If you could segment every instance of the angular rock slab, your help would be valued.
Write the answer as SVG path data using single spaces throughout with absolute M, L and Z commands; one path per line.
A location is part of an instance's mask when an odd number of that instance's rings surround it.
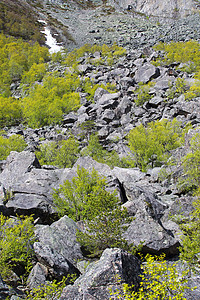
M 143 65 L 136 71 L 135 76 L 134 78 L 137 83 L 141 82 L 146 83 L 147 83 L 151 80 L 158 77 L 160 74 L 160 70 L 151 64 L 150 63 L 146 63 Z
M 179 252 L 178 248 L 180 245 L 178 238 L 172 229 L 171 231 L 172 225 L 170 229 L 166 228 L 160 223 L 151 218 L 149 215 L 138 212 L 134 217 L 134 219 L 128 228 L 124 235 L 124 237 L 130 245 L 132 243 L 137 246 L 142 242 L 142 252 L 145 253 L 159 254 L 163 252 L 167 255 L 172 256 L 177 255 Z
M 52 196 L 53 188 L 58 188 L 61 183 L 68 177 L 69 169 L 60 169 L 50 170 L 42 169 L 34 153 L 27 151 L 20 152 L 22 153 L 13 152 L 8 156 L 3 171 L 0 175 L 1 191 L 1 197 L 8 193 L 12 196 L 7 201 L 4 207 L 1 207 L 1 210 L 5 210 L 11 214 L 15 213 L 20 214 L 33 214 L 37 217 L 40 217 L 42 221 L 46 223 L 55 214 L 55 210 L 52 205 L 53 201 Z
M 81 259 L 83 258 L 79 243 L 77 242 L 76 235 L 78 228 L 76 224 L 73 220 L 66 216 L 64 216 L 59 220 L 55 222 L 50 225 L 36 225 L 36 236 L 39 242 L 34 243 L 34 249 L 38 258 L 40 262 L 44 262 L 48 266 L 54 269 L 55 274 L 58 270 L 60 264 L 60 271 L 71 273 L 74 271 L 77 260 Z
M 67 286 L 63 291 L 60 300 L 102 300 L 110 299 L 110 288 L 113 291 L 120 290 L 122 287 L 121 283 L 125 283 L 132 284 L 137 288 L 139 283 L 139 276 L 141 272 L 139 260 L 134 256 L 120 249 L 115 248 L 111 249 L 106 249 L 98 262 L 92 263 L 88 266 L 84 274 L 79 277 L 75 282 L 73 286 Z M 117 281 L 120 277 L 121 282 Z

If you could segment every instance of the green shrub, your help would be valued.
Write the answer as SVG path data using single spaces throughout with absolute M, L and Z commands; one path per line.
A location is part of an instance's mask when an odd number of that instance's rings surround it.
M 95 160 L 101 163 L 104 163 L 110 166 L 111 167 L 117 166 L 120 167 L 126 167 L 127 165 L 126 163 L 119 158 L 119 156 L 116 151 L 112 150 L 114 151 L 109 152 L 103 148 L 104 147 L 100 144 L 98 136 L 95 133 L 94 135 L 90 135 L 90 140 L 89 138 L 88 146 L 80 153 L 83 155 L 88 155 L 92 157 Z
M 186 100 L 191 100 L 192 98 L 199 97 L 200 95 L 200 71 L 196 73 L 195 78 L 195 82 L 185 94 Z
M 69 168 L 73 166 L 77 159 L 79 154 L 79 146 L 77 141 L 72 137 L 67 140 L 58 141 L 58 142 L 53 141 L 42 144 L 39 148 L 39 151 L 36 152 L 36 155 L 41 165 L 52 165 L 57 166 L 61 168 Z
M 184 223 L 180 224 L 180 228 L 181 228 L 183 234 L 181 237 L 180 258 L 184 261 L 186 261 L 191 269 L 195 270 L 196 268 L 198 269 L 199 260 L 200 246 L 200 190 L 199 187 L 195 194 L 197 196 L 195 201 L 193 201 L 194 210 L 193 211 L 190 216 L 190 218 L 189 223 Z
M 32 217 L 18 217 L 17 220 L 12 219 L 8 219 L 1 214 L 0 217 L 0 247 L 1 251 L 0 262 L 0 272 L 4 280 L 8 280 L 11 275 L 13 270 L 19 275 L 25 276 L 29 270 L 31 266 L 31 262 L 33 255 L 33 250 L 32 246 L 35 240 L 34 230 L 33 219 Z M 22 274 L 18 273 L 23 269 Z
M 136 247 L 132 244 L 129 245 L 123 236 L 129 225 L 133 218 L 128 217 L 127 209 L 122 209 L 120 205 L 114 202 L 111 210 L 100 211 L 99 215 L 88 221 L 85 221 L 85 232 L 77 231 L 77 239 L 80 243 L 86 253 L 90 256 L 100 256 L 103 251 L 107 248 L 113 248 L 117 247 L 128 251 L 134 254 L 140 247 Z
M 78 49 L 76 49 L 69 53 L 65 59 L 63 63 L 67 65 L 68 66 L 76 66 L 78 63 L 80 58 L 83 57 L 87 57 L 88 61 L 88 63 L 91 63 L 96 64 L 97 62 L 100 64 L 104 64 L 108 63 L 110 65 L 114 63 L 120 56 L 124 56 L 126 54 L 126 50 L 122 47 L 118 46 L 115 43 L 111 46 L 105 45 L 105 44 L 101 46 L 99 45 L 95 45 L 91 46 L 90 44 L 85 44 L 85 45 Z M 97 50 L 101 55 L 100 59 L 96 60 L 92 59 L 89 58 L 89 54 L 94 54 Z
M 150 90 L 150 88 L 155 84 L 152 82 L 150 82 L 146 84 L 144 84 L 142 82 L 138 84 L 140 85 L 139 86 L 135 91 L 136 96 L 135 100 L 134 100 L 137 106 L 142 105 L 147 101 L 150 100 L 153 96 L 149 94 Z
M 113 208 L 118 201 L 119 201 L 116 196 L 114 192 L 110 194 L 106 189 L 106 180 L 98 175 L 97 171 L 93 170 L 90 174 L 86 169 L 77 167 L 77 177 L 74 177 L 71 182 L 68 180 L 65 181 L 63 185 L 60 185 L 60 189 L 54 190 L 53 198 L 54 196 L 54 203 L 59 214 L 62 216 L 66 214 L 71 218 L 76 221 L 83 220 L 85 219 L 90 220 L 99 215 L 103 211 L 107 211 Z
M 7 37 L 0 33 L 0 93 L 4 96 L 10 96 L 10 85 L 13 80 L 20 80 L 25 72 L 28 72 L 32 65 L 47 62 L 49 59 L 49 52 L 46 47 L 42 47 L 37 43 L 31 43 L 25 42 L 21 39 L 15 39 L 11 37 Z
M 24 72 L 24 74 L 22 76 L 22 83 L 25 84 L 31 85 L 32 84 L 36 81 L 41 81 L 43 78 L 46 72 L 46 64 L 42 63 L 38 64 L 34 63 L 29 70 L 30 71 Z
M 4 97 L 0 95 L 0 127 L 16 125 L 17 124 L 22 120 L 22 113 L 20 103 L 20 101 L 10 97 L 8 98 Z
M 47 283 L 41 286 L 41 285 L 33 289 L 29 292 L 27 293 L 26 300 L 38 300 L 42 299 L 49 300 L 56 300 L 60 297 L 63 290 L 66 285 L 66 280 L 68 279 L 64 277 L 60 282 L 56 282 L 55 280 L 51 282 L 47 282 Z
M 87 93 L 88 94 L 87 99 L 89 100 L 93 100 L 94 96 L 94 95 L 96 91 L 99 87 L 104 89 L 111 93 L 112 93 L 116 92 L 116 88 L 115 85 L 108 83 L 106 85 L 102 84 L 94 84 L 89 78 L 85 78 L 82 82 L 81 85 L 83 92 Z
M 57 76 L 57 73 L 45 76 L 43 81 L 43 85 L 36 84 L 29 94 L 29 95 L 22 100 L 22 109 L 24 117 L 29 126 L 34 127 L 40 127 L 42 126 L 60 122 L 64 113 L 68 113 L 79 108 L 80 104 L 80 97 L 76 90 L 80 83 L 79 79 L 76 75 L 68 74 L 63 78 Z
M 146 262 L 141 267 L 143 271 L 143 275 L 140 275 L 141 280 L 140 285 L 138 291 L 131 290 L 135 287 L 130 287 L 126 284 L 123 285 L 123 292 L 117 291 L 114 295 L 115 299 L 138 300 L 158 300 L 156 299 L 165 300 L 186 300 L 184 293 L 187 289 L 191 289 L 186 286 L 188 280 L 186 277 L 188 273 L 187 271 L 183 271 L 180 275 L 176 267 L 176 263 L 169 263 L 164 260 L 164 255 L 159 256 L 161 257 L 153 256 L 148 254 L 145 258 Z
M 187 42 L 172 42 L 168 44 L 160 43 L 154 47 L 157 50 L 161 50 L 165 52 L 164 59 L 165 64 L 170 64 L 174 62 L 185 63 L 189 63 L 187 69 L 188 67 L 187 71 L 190 72 L 198 71 L 200 67 L 200 56 L 199 58 L 200 45 L 197 41 L 193 40 L 191 40 Z
M 12 135 L 8 138 L 1 136 L 0 137 L 0 160 L 2 160 L 6 159 L 8 155 L 9 155 L 11 151 L 15 151 L 19 152 L 23 151 L 26 147 L 27 145 L 24 140 L 23 137 L 16 135 Z
M 134 155 L 135 165 L 143 170 L 141 171 L 146 171 L 148 166 L 155 167 L 166 161 L 169 156 L 169 151 L 178 147 L 181 145 L 185 132 L 180 126 L 181 124 L 175 118 L 172 122 L 166 119 L 162 119 L 164 120 L 149 123 L 146 129 L 142 124 L 131 130 L 128 136 L 128 140 L 130 149 Z
M 179 184 L 181 187 L 181 189 L 188 190 L 196 190 L 200 185 L 200 134 L 198 133 L 191 139 L 190 144 L 191 144 L 189 153 L 183 157 L 182 161 L 183 171 L 183 175 L 181 179 L 180 177 Z

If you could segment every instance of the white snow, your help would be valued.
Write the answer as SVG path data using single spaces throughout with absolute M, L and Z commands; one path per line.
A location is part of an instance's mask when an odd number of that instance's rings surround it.
M 51 53 L 55 53 L 63 49 L 63 47 L 58 44 L 57 41 L 52 35 L 49 28 L 46 25 L 47 25 L 46 21 L 42 20 L 37 20 L 40 22 L 44 24 L 45 26 L 44 27 L 44 31 L 41 32 L 44 33 L 46 37 L 46 44 L 49 48 L 49 52 Z

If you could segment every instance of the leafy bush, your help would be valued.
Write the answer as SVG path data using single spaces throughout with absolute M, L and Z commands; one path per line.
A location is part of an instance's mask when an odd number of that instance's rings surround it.
M 200 95 L 200 71 L 193 77 L 195 78 L 195 82 L 185 94 L 186 100 L 191 100 L 192 98 L 199 97 Z
M 145 172 L 149 164 L 153 167 L 159 165 L 166 160 L 169 156 L 169 151 L 176 148 L 180 146 L 184 136 L 185 131 L 181 129 L 180 124 L 175 118 L 172 122 L 166 119 L 162 119 L 164 120 L 149 123 L 146 129 L 142 124 L 131 130 L 128 136 L 128 140 L 130 149 L 134 155 L 135 165 Z
M 183 233 L 182 237 L 181 238 L 181 244 L 180 251 L 181 255 L 180 256 L 183 261 L 186 261 L 191 269 L 196 269 L 196 267 L 198 268 L 199 259 L 200 247 L 200 191 L 199 187 L 196 193 L 195 193 L 197 197 L 195 201 L 193 201 L 194 210 L 193 211 L 190 216 L 190 220 L 189 223 L 184 223 L 180 224 L 180 227 Z
M 99 140 L 98 136 L 95 134 L 96 135 L 91 135 L 89 140 L 88 145 L 81 153 L 83 155 L 88 155 L 92 157 L 95 160 L 101 163 L 105 163 L 109 165 L 111 167 L 117 166 L 121 167 L 125 167 L 127 166 L 124 161 L 119 158 L 119 156 L 115 150 L 114 152 L 114 150 L 110 152 L 106 151 L 100 143 Z
M 95 92 L 96 92 L 97 88 L 99 88 L 99 87 L 104 89 L 111 93 L 116 92 L 116 90 L 115 85 L 108 83 L 106 85 L 102 84 L 94 84 L 89 78 L 85 78 L 82 82 L 81 85 L 83 92 L 88 93 L 87 99 L 89 100 L 93 100 Z
M 115 294 L 115 299 L 138 300 L 158 300 L 156 299 L 165 300 L 171 300 L 169 299 L 178 300 L 187 300 L 184 296 L 184 292 L 188 289 L 190 289 L 186 286 L 187 282 L 186 274 L 187 276 L 188 272 L 184 270 L 181 275 L 177 270 L 175 263 L 169 263 L 164 260 L 164 256 L 162 255 L 159 257 L 155 256 L 155 257 L 148 254 L 145 258 L 146 262 L 141 267 L 143 271 L 143 275 L 140 275 L 141 279 L 140 285 L 138 291 L 132 291 L 132 288 L 125 284 L 124 283 L 123 290 L 123 294 L 117 291 Z
M 67 140 L 58 141 L 58 142 L 53 141 L 42 144 L 39 148 L 39 151 L 36 152 L 36 155 L 41 165 L 52 165 L 57 166 L 61 168 L 69 168 L 73 166 L 73 165 L 76 161 L 78 157 L 79 151 L 79 146 L 77 141 L 72 137 Z
M 47 283 L 41 286 L 41 285 L 33 289 L 29 292 L 27 293 L 26 300 L 37 300 L 41 299 L 50 300 L 56 300 L 60 297 L 63 290 L 66 285 L 66 280 L 68 279 L 64 277 L 60 282 L 56 282 L 55 280 L 51 282 L 47 282 Z
M 89 54 L 93 54 L 98 51 L 101 55 L 100 60 L 99 59 L 100 64 L 104 64 L 108 63 L 109 65 L 115 62 L 120 56 L 124 56 L 126 54 L 126 50 L 122 47 L 120 47 L 115 44 L 111 46 L 104 45 L 100 46 L 101 45 L 95 45 L 91 46 L 90 44 L 85 44 L 85 45 L 78 49 L 76 49 L 68 54 L 63 63 L 67 65 L 68 66 L 73 66 L 73 67 L 77 65 L 81 57 L 87 57 L 89 63 L 96 63 L 96 60 L 92 59 L 89 58 Z
M 172 42 L 168 44 L 160 43 L 154 47 L 157 50 L 161 50 L 165 52 L 164 58 L 164 62 L 168 64 L 175 62 L 183 63 L 187 63 L 187 71 L 190 72 L 198 71 L 200 67 L 200 56 L 199 58 L 200 45 L 197 41 L 193 40 L 191 40 L 187 42 Z
M 25 42 L 21 39 L 15 39 L 11 37 L 7 37 L 0 33 L 0 93 L 5 96 L 10 96 L 10 85 L 13 80 L 18 80 L 22 78 L 23 73 L 29 71 L 29 70 L 33 64 L 43 63 L 49 60 L 49 50 L 45 47 L 41 47 L 37 42 L 32 44 Z
M 0 95 L 0 127 L 16 125 L 17 124 L 22 120 L 22 113 L 20 104 L 19 100 L 17 100 L 14 98 L 9 97 L 7 98 Z
M 83 220 L 90 220 L 99 215 L 103 211 L 107 211 L 113 208 L 118 201 L 116 197 L 115 193 L 109 193 L 106 189 L 106 180 L 98 175 L 97 171 L 93 170 L 90 174 L 86 169 L 77 167 L 77 177 L 72 178 L 72 181 L 66 180 L 62 186 L 61 184 L 59 189 L 54 191 L 53 198 L 54 196 L 54 203 L 58 211 L 62 216 L 66 214 L 71 218 L 76 221 Z
M 113 248 L 117 247 L 128 251 L 134 254 L 140 247 L 136 247 L 132 244 L 129 245 L 123 236 L 129 225 L 133 218 L 128 217 L 127 209 L 123 208 L 117 203 L 113 203 L 113 206 L 111 210 L 100 211 L 99 215 L 88 221 L 85 221 L 85 232 L 77 231 L 77 239 L 80 243 L 86 253 L 90 256 L 98 256 L 107 248 Z
M 2 160 L 6 159 L 8 155 L 9 155 L 11 151 L 15 151 L 19 152 L 23 151 L 26 147 L 27 145 L 24 140 L 23 137 L 16 135 L 12 135 L 8 138 L 1 136 L 0 137 L 0 160 Z
M 189 153 L 183 157 L 182 161 L 183 165 L 183 175 L 181 179 L 180 177 L 179 184 L 181 187 L 182 185 L 181 189 L 189 190 L 193 189 L 197 189 L 200 185 L 200 134 L 198 133 L 191 139 L 190 144 L 191 144 Z
M 142 105 L 147 101 L 153 97 L 153 96 L 149 94 L 150 90 L 150 88 L 155 84 L 152 82 L 150 82 L 146 84 L 140 83 L 139 82 L 139 86 L 135 91 L 136 96 L 135 100 L 134 100 L 137 106 Z
M 41 81 L 43 78 L 46 72 L 46 65 L 43 63 L 38 64 L 34 63 L 33 64 L 29 70 L 30 71 L 25 72 L 22 76 L 22 83 L 25 84 L 31 85 L 32 84 L 36 81 Z
M 68 113 L 79 108 L 80 104 L 80 97 L 76 90 L 80 83 L 79 79 L 76 75 L 68 74 L 63 78 L 57 76 L 57 73 L 55 73 L 46 76 L 43 81 L 43 85 L 38 84 L 30 91 L 29 95 L 22 100 L 22 109 L 24 117 L 29 126 L 34 127 L 39 127 L 50 124 L 60 122 L 64 113 Z
M 31 266 L 31 262 L 33 255 L 33 250 L 32 246 L 35 240 L 34 232 L 33 219 L 32 217 L 18 217 L 17 220 L 12 219 L 8 219 L 1 214 L 0 217 L 0 247 L 1 251 L 0 262 L 0 272 L 4 280 L 8 280 L 11 275 L 13 269 L 18 276 L 26 274 L 29 270 Z

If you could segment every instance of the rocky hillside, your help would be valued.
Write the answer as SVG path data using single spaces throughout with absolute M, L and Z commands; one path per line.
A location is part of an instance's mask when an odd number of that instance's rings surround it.
M 137 6 L 122 12 L 118 7 L 136 4 L 130 1 L 118 2 L 114 8 L 109 3 L 56 1 L 34 2 L 34 10 L 39 10 L 39 16 L 51 22 L 52 29 L 70 49 L 87 43 L 105 44 L 109 46 L 86 46 L 69 54 L 59 53 L 51 57 L 38 46 L 33 54 L 27 45 L 29 53 L 35 60 L 31 66 L 29 57 L 21 61 L 18 56 L 3 57 L 5 65 L 8 61 L 10 79 L 1 85 L 0 106 L 1 117 L 0 156 L 0 207 L 2 215 L 0 221 L 1 274 L 0 299 L 49 299 L 71 300 L 110 299 L 123 299 L 123 284 L 134 285 L 133 290 L 138 293 L 141 279 L 148 261 L 144 264 L 139 253 L 155 255 L 165 254 L 167 272 L 158 271 L 163 289 L 171 266 L 177 271 L 173 279 L 178 281 L 175 292 L 181 295 L 182 279 L 187 278 L 182 299 L 200 299 L 199 258 L 199 210 L 198 206 L 199 168 L 200 109 L 199 68 L 200 15 L 195 13 L 165 24 L 135 14 L 134 9 L 150 15 L 152 11 L 149 3 L 137 1 Z M 194 2 L 176 2 L 176 6 L 171 2 L 171 11 L 181 7 L 181 13 L 192 9 Z M 196 273 L 183 274 L 187 261 L 196 264 Z M 163 44 L 153 48 L 160 41 L 186 41 L 168 47 Z M 170 285 L 165 290 L 169 297 L 174 292 Z M 169 13 L 159 5 L 158 13 Z M 67 36 L 63 37 L 63 28 L 67 29 Z M 18 71 L 20 61 L 24 69 Z M 22 42 L 16 50 L 21 52 Z M 111 46 L 114 42 L 123 47 Z M 10 40 L 5 39 L 10 50 Z M 60 284 L 51 285 L 54 280 Z M 135 299 L 139 299 L 139 294 L 135 294 Z M 154 262 L 153 269 L 159 264 Z M 41 55 L 39 60 L 35 52 Z M 12 64 L 15 57 L 17 64 Z M 20 219 L 19 215 L 28 217 Z

